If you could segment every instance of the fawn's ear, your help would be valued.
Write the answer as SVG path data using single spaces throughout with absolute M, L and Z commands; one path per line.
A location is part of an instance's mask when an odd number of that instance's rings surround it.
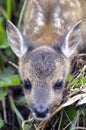
M 67 57 L 70 57 L 76 52 L 77 48 L 81 41 L 81 37 L 82 25 L 82 21 L 80 21 L 72 27 L 65 36 L 64 39 L 64 41 L 62 42 L 64 42 L 62 46 L 61 45 L 61 50 L 63 54 Z
M 23 56 L 27 51 L 28 50 L 28 46 L 27 46 L 21 33 L 20 32 L 12 22 L 8 21 L 7 23 L 6 32 L 7 30 L 8 40 L 13 51 L 19 58 Z

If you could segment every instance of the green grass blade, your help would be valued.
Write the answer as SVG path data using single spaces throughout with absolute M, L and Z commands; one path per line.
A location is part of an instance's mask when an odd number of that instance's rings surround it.
M 19 18 L 18 24 L 18 28 L 22 27 L 21 26 L 21 23 L 23 15 L 27 2 L 27 0 L 24 0 L 24 4 L 23 4 Z
M 11 18 L 11 14 L 12 10 L 11 6 L 12 8 L 12 0 L 7 0 L 7 14 L 9 21 Z
M 71 130 L 75 130 L 76 125 L 79 115 L 79 111 L 77 111 L 76 117 L 75 115 L 73 122 L 72 120 L 72 123 L 70 129 Z

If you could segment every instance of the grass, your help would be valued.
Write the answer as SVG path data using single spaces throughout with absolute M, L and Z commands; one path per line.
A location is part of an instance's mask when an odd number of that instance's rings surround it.
M 11 18 L 12 6 L 12 0 L 7 0 L 7 14 L 9 21 Z

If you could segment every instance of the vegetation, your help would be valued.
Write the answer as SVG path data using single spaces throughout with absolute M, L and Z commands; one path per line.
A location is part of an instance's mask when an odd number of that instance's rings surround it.
M 68 80 L 66 89 L 64 93 L 64 100 L 63 100 L 61 105 L 60 105 L 49 119 L 45 121 L 40 123 L 36 123 L 34 120 L 29 117 L 29 120 L 25 120 L 28 119 L 29 111 L 26 107 L 26 103 L 22 90 L 20 78 L 18 74 L 17 65 L 18 61 L 17 57 L 13 54 L 9 46 L 5 29 L 6 27 L 6 23 L 7 19 L 11 20 L 17 26 L 21 29 L 21 24 L 22 16 L 25 4 L 26 4 L 26 0 L 0 0 L 0 129 L 3 130 L 31 130 L 82 130 L 80 129 L 85 130 L 86 128 L 86 77 L 86 54 L 80 54 L 74 58 L 73 64 L 73 68 L 71 73 L 72 74 L 68 76 Z

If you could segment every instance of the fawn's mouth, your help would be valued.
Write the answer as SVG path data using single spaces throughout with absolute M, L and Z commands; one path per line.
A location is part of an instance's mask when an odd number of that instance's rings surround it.
M 41 106 L 37 107 L 39 106 L 35 107 L 34 107 L 32 111 L 32 114 L 35 119 L 39 121 L 41 121 L 45 120 L 49 118 L 51 114 L 50 112 L 50 108 L 49 107 Z

